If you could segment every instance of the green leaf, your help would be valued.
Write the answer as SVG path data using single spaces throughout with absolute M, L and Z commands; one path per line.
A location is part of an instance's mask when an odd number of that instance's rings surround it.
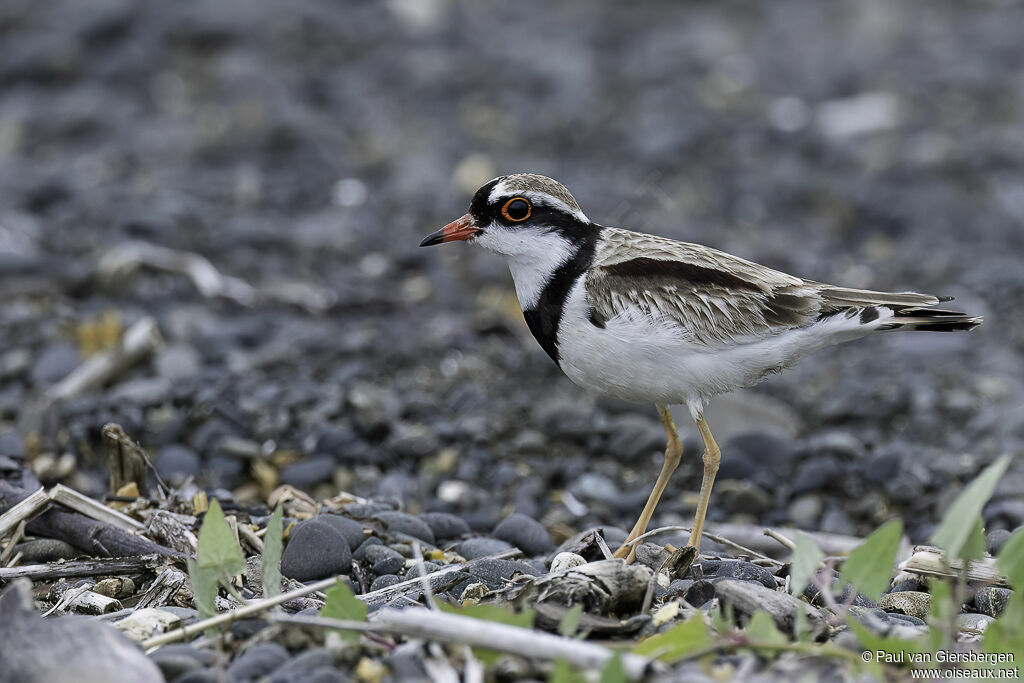
M 557 658 L 554 667 L 548 678 L 548 683 L 585 683 L 585 677 L 581 674 L 573 670 L 571 665 L 566 658 Z
M 667 631 L 653 636 L 642 641 L 635 646 L 632 651 L 636 654 L 655 657 L 669 663 L 685 658 L 706 648 L 710 645 L 711 639 L 702 618 L 698 615 L 683 623 L 678 625 Z
M 570 637 L 575 634 L 579 626 L 581 619 L 583 610 L 582 605 L 578 604 L 569 609 L 559 624 L 558 629 L 559 634 L 565 637 Z
M 938 528 L 931 537 L 931 543 L 944 551 L 946 557 L 950 559 L 961 558 L 963 550 L 975 528 L 975 520 L 980 516 L 996 485 L 1006 471 L 1010 461 L 1010 454 L 999 458 L 963 489 L 945 514 Z
M 600 683 L 627 683 L 628 681 L 622 665 L 621 656 L 621 652 L 616 650 L 602 669 L 599 679 Z
M 1000 664 L 997 668 L 1008 668 L 1019 665 L 1024 659 L 1024 592 L 1017 590 L 1013 594 L 999 619 L 988 626 L 983 637 L 982 648 L 985 652 L 999 655 L 1007 653 L 1014 657 L 1012 662 Z
M 280 565 L 283 547 L 282 542 L 282 530 L 283 509 L 279 505 L 275 510 L 267 524 L 263 541 L 264 547 L 261 561 L 262 571 L 262 584 L 265 597 L 272 597 L 280 594 L 281 582 L 281 576 Z
M 799 532 L 795 535 L 793 555 L 790 570 L 790 590 L 793 595 L 800 595 L 811 581 L 815 575 L 824 557 L 823 553 L 813 539 L 807 535 Z
M 1018 592 L 1024 591 L 1024 527 L 1016 531 L 1005 543 L 998 556 L 996 563 L 998 570 L 1006 576 L 1011 586 Z
M 852 552 L 844 564 L 840 573 L 840 585 L 850 583 L 858 592 L 876 601 L 890 584 L 897 551 L 902 533 L 902 523 L 898 520 L 892 520 L 871 534 L 865 541 Z
M 752 615 L 748 624 L 745 630 L 747 638 L 753 641 L 772 644 L 782 644 L 788 642 L 788 639 L 776 626 L 770 615 L 763 611 L 757 611 Z
M 343 620 L 365 622 L 368 611 L 366 603 L 356 598 L 347 585 L 339 581 L 327 591 L 325 604 L 321 611 L 319 616 Z M 336 630 L 343 640 L 351 642 L 357 642 L 361 634 L 356 631 L 350 631 Z
M 245 568 L 245 560 L 235 537 L 225 519 L 218 501 L 214 498 L 210 500 L 209 508 L 205 514 L 198 541 L 197 563 L 200 567 L 206 569 L 217 569 L 219 577 L 228 577 L 242 572 Z
M 201 618 L 205 619 L 216 614 L 215 602 L 218 591 L 218 586 L 220 575 L 218 568 L 203 568 L 194 560 L 188 557 L 187 562 L 188 572 L 192 587 L 194 602 Z
M 966 561 L 979 559 L 984 557 L 987 547 L 987 542 L 983 525 L 983 518 L 977 517 L 974 525 L 960 553 L 960 558 Z
M 948 633 L 955 614 L 955 609 L 950 584 L 946 581 L 934 580 L 931 585 L 930 615 L 928 620 L 931 649 L 935 652 L 947 645 L 952 645 L 955 634 Z

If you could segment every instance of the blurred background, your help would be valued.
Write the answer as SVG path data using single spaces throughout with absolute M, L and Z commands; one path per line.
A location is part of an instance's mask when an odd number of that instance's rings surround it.
M 147 448 L 165 481 L 257 503 L 282 482 L 324 497 L 341 491 L 394 501 L 410 511 L 450 510 L 484 532 L 514 509 L 541 520 L 557 539 L 596 524 L 627 525 L 636 517 L 659 467 L 664 438 L 654 408 L 602 400 L 571 385 L 527 334 L 503 261 L 465 244 L 421 251 L 419 238 L 463 213 L 475 188 L 497 174 L 530 170 L 562 180 L 594 221 L 711 245 L 802 276 L 854 287 L 919 291 L 957 297 L 955 307 L 987 318 L 974 333 L 882 335 L 819 353 L 784 375 L 715 403 L 708 417 L 725 453 L 710 519 L 864 534 L 889 517 L 903 515 L 911 540 L 922 541 L 960 486 L 1000 453 L 1024 451 L 1024 40 L 1024 4 L 998 1 L 925 2 L 777 0 L 773 2 L 500 3 L 439 0 L 137 3 L 130 0 L 4 1 L 0 16 L 0 471 L 28 465 L 45 484 L 61 481 L 96 496 L 107 489 L 100 427 L 115 421 Z M 699 440 L 682 410 L 688 452 L 654 521 L 687 524 L 699 485 Z M 1013 528 L 1024 522 L 1024 471 L 1015 463 L 984 512 L 989 528 Z

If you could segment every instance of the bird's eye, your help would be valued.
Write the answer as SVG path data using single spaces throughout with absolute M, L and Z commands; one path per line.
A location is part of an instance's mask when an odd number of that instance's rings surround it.
M 507 201 L 502 208 L 501 213 L 507 219 L 514 222 L 521 222 L 529 218 L 532 212 L 532 207 L 528 200 L 521 197 L 517 197 Z

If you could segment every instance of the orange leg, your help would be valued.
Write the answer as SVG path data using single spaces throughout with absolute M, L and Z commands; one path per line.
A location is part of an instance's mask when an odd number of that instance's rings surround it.
M 672 474 L 679 464 L 682 454 L 682 443 L 679 437 L 670 411 L 667 406 L 657 405 L 657 409 L 662 420 L 668 440 L 665 455 L 665 460 L 661 471 L 639 519 L 626 539 L 627 544 L 646 532 L 650 520 Z M 613 555 L 617 558 L 626 558 L 631 563 L 635 556 L 635 546 L 623 544 Z

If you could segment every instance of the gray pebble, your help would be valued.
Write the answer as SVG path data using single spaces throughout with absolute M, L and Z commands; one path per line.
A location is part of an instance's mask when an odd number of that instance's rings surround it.
M 366 554 L 372 546 L 383 546 L 383 541 L 379 538 L 375 536 L 370 536 L 363 541 L 353 553 L 353 558 L 359 561 L 363 561 L 367 559 Z
M 56 539 L 40 538 L 26 541 L 17 545 L 16 550 L 22 553 L 21 563 L 25 564 L 30 563 L 46 563 L 61 560 L 69 560 L 84 554 L 80 550 L 66 542 Z
M 68 342 L 57 342 L 46 347 L 36 359 L 30 371 L 30 377 L 33 383 L 38 386 L 45 386 L 56 382 L 62 379 L 82 362 L 82 358 L 76 346 Z
M 404 558 L 388 557 L 373 564 L 371 568 L 371 572 L 379 576 L 383 575 L 394 574 L 400 571 L 404 566 L 405 562 Z
M 1013 590 L 997 587 L 987 587 L 978 590 L 974 598 L 974 604 L 980 612 L 989 616 L 997 618 L 1002 614 L 1010 598 L 1013 594 Z
M 399 576 L 392 574 L 379 576 L 374 579 L 370 586 L 370 591 L 376 591 L 401 582 L 402 580 Z
M 435 537 L 429 526 L 423 521 L 415 516 L 408 513 L 395 511 L 378 512 L 374 518 L 384 522 L 389 531 L 405 534 L 411 536 L 431 545 L 435 544 Z
M 270 677 L 270 683 L 291 683 L 301 680 L 306 680 L 300 674 L 326 667 L 332 667 L 334 662 L 334 655 L 330 650 L 321 647 L 308 649 L 296 655 L 283 663 L 274 670 Z
M 310 581 L 338 574 L 347 574 L 351 569 L 351 552 L 348 544 L 343 535 L 331 525 L 314 518 L 298 524 L 292 532 L 282 557 L 281 570 L 283 575 L 299 581 Z
M 329 524 L 340 532 L 345 538 L 348 543 L 350 548 L 359 548 L 364 540 L 364 534 L 362 525 L 354 520 L 339 515 L 328 513 L 324 513 L 315 518 Z
M 329 455 L 315 455 L 283 467 L 280 472 L 280 476 L 282 483 L 301 488 L 309 488 L 321 482 L 330 481 L 336 465 L 335 459 Z
M 252 681 L 268 675 L 289 659 L 289 653 L 285 648 L 278 644 L 270 642 L 256 644 L 245 651 L 227 667 L 226 674 L 229 680 L 244 681 Z
M 182 444 L 170 444 L 161 448 L 155 460 L 154 465 L 160 477 L 175 486 L 180 485 L 188 476 L 197 477 L 201 469 L 201 463 L 199 455 L 192 449 Z
M 441 512 L 426 512 L 420 514 L 419 518 L 429 526 L 435 538 L 438 542 L 458 538 L 470 533 L 469 525 L 461 518 L 453 514 Z
M 778 587 L 774 577 L 767 569 L 752 563 L 738 560 L 702 560 L 700 562 L 704 578 L 712 583 L 725 579 L 732 579 L 759 583 L 767 588 L 774 590 Z
M 540 574 L 533 567 L 523 562 L 510 560 L 487 559 L 476 562 L 470 566 L 469 573 L 480 582 L 485 584 L 490 590 L 496 590 L 506 585 L 506 580 L 511 579 L 516 573 L 534 576 Z
M 461 542 L 456 547 L 456 552 L 467 560 L 475 559 L 492 555 L 508 550 L 512 549 L 512 545 L 503 540 L 483 537 L 471 538 Z
M 396 550 L 390 547 L 379 544 L 371 544 L 362 549 L 362 558 L 372 565 L 388 559 L 393 559 L 404 563 L 404 556 Z
M 1012 533 L 1005 529 L 996 529 L 989 532 L 986 537 L 988 549 L 989 553 L 994 556 L 998 555 L 1006 541 L 1011 537 Z
M 535 520 L 525 515 L 514 513 L 499 523 L 492 532 L 494 537 L 508 542 L 522 550 L 525 554 L 533 556 L 545 554 L 554 548 L 554 544 L 548 532 L 544 526 Z

